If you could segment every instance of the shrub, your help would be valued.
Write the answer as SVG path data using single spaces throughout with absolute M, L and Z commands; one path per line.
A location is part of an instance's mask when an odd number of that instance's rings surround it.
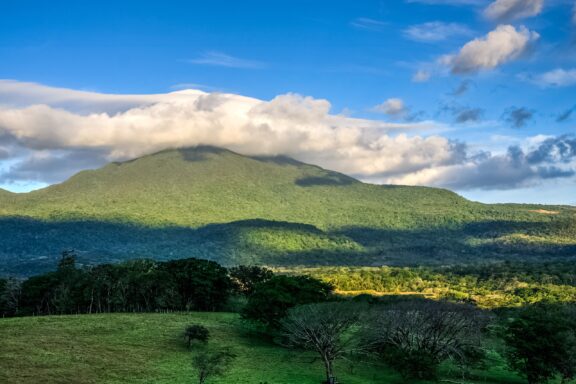
M 188 348 L 190 348 L 193 341 L 198 341 L 203 343 L 207 343 L 210 336 L 209 331 L 206 327 L 197 324 L 193 324 L 186 327 L 184 334 L 187 342 Z

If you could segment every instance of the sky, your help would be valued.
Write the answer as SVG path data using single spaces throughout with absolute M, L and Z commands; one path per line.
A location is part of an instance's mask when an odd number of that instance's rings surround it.
M 286 155 L 374 183 L 434 186 L 451 189 L 474 201 L 576 204 L 576 0 L 515 0 L 211 1 L 55 1 L 5 0 L 0 13 L 0 188 L 21 193 L 63 181 L 80 170 L 100 167 L 110 161 L 126 160 L 168 148 L 199 145 L 218 145 L 248 155 Z

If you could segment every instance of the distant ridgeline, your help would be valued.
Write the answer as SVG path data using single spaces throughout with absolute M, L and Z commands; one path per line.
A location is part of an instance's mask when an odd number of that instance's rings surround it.
M 25 194 L 15 194 L 0 190 L 0 275 L 30 275 L 54 269 L 61 251 L 74 248 L 82 264 L 110 263 L 136 258 L 151 258 L 161 260 L 193 257 L 209 259 L 226 265 L 243 264 L 263 264 L 275 266 L 347 265 L 351 266 L 468 264 L 505 260 L 539 261 L 576 259 L 576 208 L 563 206 L 517 205 L 487 205 L 469 201 L 448 190 L 424 187 L 384 186 L 366 184 L 347 176 L 283 157 L 247 157 L 213 146 L 164 151 L 123 163 L 112 163 L 98 170 L 81 172 L 63 183 Z

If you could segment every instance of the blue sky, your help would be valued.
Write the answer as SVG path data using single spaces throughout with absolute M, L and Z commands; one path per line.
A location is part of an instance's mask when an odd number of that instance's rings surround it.
M 574 0 L 409 0 L 367 1 L 167 1 L 163 2 L 141 1 L 11 1 L 3 3 L 0 15 L 0 80 L 0 137 L 0 187 L 15 191 L 25 191 L 61 181 L 78 170 L 172 146 L 203 144 L 223 145 L 251 155 L 261 151 L 286 154 L 347 173 L 371 182 L 433 185 L 448 188 L 479 201 L 545 202 L 575 204 L 576 120 L 576 52 Z M 246 140 L 255 124 L 252 120 L 221 132 L 197 122 L 205 110 L 173 110 L 186 93 L 187 102 L 198 104 L 197 97 L 219 96 L 217 107 L 210 111 L 219 122 L 241 113 L 269 126 L 272 134 L 264 144 Z M 164 139 L 157 131 L 174 119 L 149 115 L 162 107 L 183 118 L 172 135 L 182 141 Z M 147 108 L 146 130 L 126 138 L 126 121 L 135 111 Z M 115 131 L 104 140 L 97 133 L 114 127 Z M 290 120 L 300 110 L 311 118 Z M 249 97 L 249 109 L 238 106 L 243 97 Z M 141 99 L 146 95 L 157 95 L 153 101 Z M 337 137 L 327 128 L 338 126 Z M 187 94 L 186 88 L 205 92 Z

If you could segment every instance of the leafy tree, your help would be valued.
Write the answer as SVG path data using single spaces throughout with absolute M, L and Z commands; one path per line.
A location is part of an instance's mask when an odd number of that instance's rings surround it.
M 192 364 L 197 373 L 198 384 L 205 384 L 209 378 L 223 376 L 230 367 L 237 355 L 228 349 L 211 350 L 206 349 L 199 352 L 193 357 Z
M 313 303 L 326 301 L 333 289 L 331 285 L 308 276 L 295 276 L 277 275 L 267 281 L 257 284 L 245 307 L 242 312 L 244 318 L 256 321 L 266 326 L 273 328 L 279 328 L 281 319 L 286 316 L 288 310 L 297 305 Z
M 335 383 L 333 362 L 351 349 L 355 340 L 351 329 L 357 325 L 360 316 L 359 305 L 355 304 L 338 302 L 326 302 L 328 303 L 309 304 L 295 307 L 290 309 L 287 315 L 280 323 L 290 345 L 316 351 L 320 356 L 324 364 L 327 384 Z
M 271 279 L 274 275 L 270 269 L 264 267 L 254 266 L 247 266 L 242 265 L 230 268 L 229 272 L 236 290 L 243 295 L 248 296 L 252 294 L 256 285 Z
M 545 305 L 542 304 L 524 308 L 517 317 L 510 321 L 505 330 L 504 340 L 508 348 L 507 357 L 510 367 L 526 377 L 530 384 L 545 383 L 557 375 L 561 375 L 565 382 L 575 377 L 576 371 L 575 357 L 576 347 L 576 312 L 573 306 Z
M 472 306 L 443 302 L 423 301 L 419 300 L 401 302 L 389 305 L 375 307 L 364 341 L 388 363 L 402 374 L 405 378 L 432 379 L 436 378 L 438 365 L 447 360 L 455 361 L 461 366 L 465 366 L 475 363 L 483 356 L 482 339 L 482 332 L 488 323 L 488 317 L 481 311 Z
M 32 277 L 26 280 L 22 284 L 22 292 L 20 300 L 21 312 L 26 315 L 37 314 L 52 314 L 56 312 L 52 300 L 52 294 L 58 285 L 59 281 L 56 272 L 51 272 L 46 274 Z
M 212 261 L 192 258 L 187 259 L 175 260 L 163 263 L 161 269 L 169 273 L 175 285 L 180 302 L 179 307 L 186 310 L 214 311 L 219 309 L 224 305 L 230 294 L 232 287 L 232 283 L 226 269 L 217 263 Z
M 198 324 L 193 324 L 186 327 L 184 334 L 187 342 L 188 348 L 190 348 L 193 341 L 198 341 L 204 343 L 208 342 L 209 336 L 210 336 L 209 331 L 206 327 Z

